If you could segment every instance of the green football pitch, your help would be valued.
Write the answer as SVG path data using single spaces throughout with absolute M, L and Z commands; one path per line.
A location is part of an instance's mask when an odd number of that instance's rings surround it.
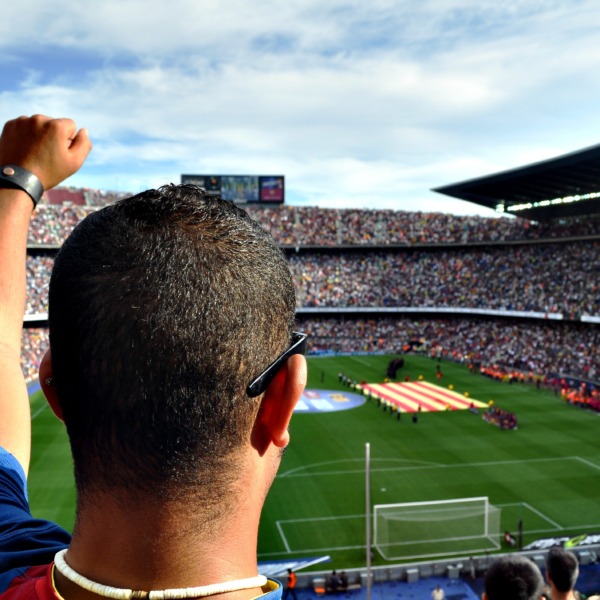
M 291 427 L 291 441 L 266 503 L 259 536 L 259 561 L 330 555 L 334 569 L 365 565 L 366 503 L 365 444 L 369 442 L 371 461 L 370 488 L 372 505 L 488 497 L 491 504 L 500 509 L 500 530 L 516 533 L 519 520 L 523 522 L 524 544 L 543 537 L 600 532 L 600 414 L 568 406 L 550 391 L 537 389 L 532 385 L 499 383 L 470 372 L 463 366 L 443 361 L 443 380 L 435 380 L 437 361 L 409 354 L 398 377 L 423 378 L 486 403 L 493 399 L 495 405 L 517 414 L 519 426 L 515 431 L 501 431 L 467 410 L 421 413 L 417 424 L 404 414 L 400 420 L 373 401 L 349 410 L 294 415 Z M 74 516 L 74 497 L 71 462 L 64 431 L 39 394 L 32 396 L 33 450 L 29 482 L 30 503 L 34 514 L 72 528 Z M 389 357 L 380 356 L 309 358 L 309 389 L 350 391 L 338 382 L 339 371 L 359 381 L 382 383 Z M 422 546 L 413 541 L 393 549 L 400 561 L 427 554 L 469 554 L 471 549 L 453 538 L 444 543 L 443 521 L 435 522 L 429 527 L 439 529 L 434 546 Z M 378 552 L 374 553 L 374 564 L 389 564 Z

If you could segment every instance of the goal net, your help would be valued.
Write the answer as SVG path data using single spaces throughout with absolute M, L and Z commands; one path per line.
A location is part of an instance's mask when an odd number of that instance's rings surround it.
M 373 506 L 374 529 L 373 545 L 385 560 L 393 560 L 451 555 L 500 549 L 500 510 L 490 504 L 487 497 L 478 497 L 450 500 L 377 505 Z

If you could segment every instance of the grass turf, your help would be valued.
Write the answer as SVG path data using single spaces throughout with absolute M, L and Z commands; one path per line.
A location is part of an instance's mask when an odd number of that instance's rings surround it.
M 598 443 L 599 415 L 571 407 L 549 392 L 527 384 L 501 384 L 470 372 L 463 366 L 443 361 L 444 378 L 439 382 L 435 379 L 436 362 L 420 356 L 408 356 L 398 378 L 424 376 L 425 380 L 468 393 L 471 397 L 517 413 L 520 427 L 515 431 L 501 431 L 468 411 L 421 413 L 417 425 L 404 413 L 400 422 L 372 402 L 351 410 L 326 413 L 295 414 L 291 427 L 292 440 L 265 505 L 259 538 L 259 560 L 271 560 L 329 554 L 335 569 L 365 564 L 365 443 L 370 442 L 372 466 L 371 479 L 372 504 L 426 501 L 485 496 L 502 509 L 501 529 L 516 533 L 518 519 L 523 519 L 525 544 L 544 536 L 600 532 L 600 512 L 596 503 L 600 492 L 600 448 Z M 34 515 L 51 519 L 71 530 L 74 516 L 74 496 L 71 464 L 64 432 L 39 395 L 32 397 L 33 447 L 29 492 Z M 347 390 L 338 383 L 338 371 L 369 383 L 383 381 L 389 357 L 377 356 L 310 358 L 309 388 Z M 374 554 L 374 564 L 387 564 L 378 553 Z M 407 553 L 418 554 L 416 545 L 407 545 Z M 459 542 L 449 550 L 462 551 Z

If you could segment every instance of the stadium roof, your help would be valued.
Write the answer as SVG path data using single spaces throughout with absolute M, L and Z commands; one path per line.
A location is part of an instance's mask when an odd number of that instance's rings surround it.
M 537 221 L 600 213 L 600 144 L 551 159 L 486 176 L 436 188 L 433 191 L 445 194 L 514 215 Z

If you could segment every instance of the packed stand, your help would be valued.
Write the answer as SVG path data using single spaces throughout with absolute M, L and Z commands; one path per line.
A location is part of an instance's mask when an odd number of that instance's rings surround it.
M 557 374 L 591 380 L 600 379 L 600 327 L 576 323 L 510 320 L 505 319 L 439 318 L 382 317 L 369 319 L 347 317 L 300 317 L 298 326 L 309 334 L 309 349 L 313 352 L 365 352 L 402 353 L 406 344 L 417 350 L 457 362 L 502 365 L 508 368 L 550 377 Z
M 48 348 L 49 344 L 48 328 L 24 328 L 22 332 L 21 355 L 21 365 L 26 381 L 30 382 L 37 379 L 39 366 L 43 355 Z
M 299 307 L 407 307 L 438 308 L 443 307 L 550 313 L 560 313 L 569 318 L 600 314 L 600 289 L 598 285 L 600 242 L 582 242 L 476 248 L 433 251 L 417 250 L 373 253 L 347 252 L 332 254 L 309 252 L 291 255 L 289 261 L 297 286 Z
M 546 223 L 536 223 L 522 219 L 503 217 L 461 216 L 439 213 L 410 212 L 387 210 L 330 209 L 283 205 L 266 209 L 259 206 L 250 206 L 245 209 L 270 232 L 281 245 L 296 247 L 311 246 L 369 245 L 405 245 L 464 244 L 511 241 L 531 241 L 569 237 L 600 236 L 600 217 L 589 217 Z
M 414 349 L 457 362 L 502 365 L 508 370 L 518 370 L 549 378 L 558 374 L 590 380 L 598 380 L 600 376 L 600 327 L 573 323 L 524 322 L 512 320 L 483 320 L 458 318 L 436 319 L 413 319 L 405 317 L 383 317 L 374 319 L 333 317 L 311 318 L 298 316 L 298 327 L 309 334 L 309 351 L 313 353 L 330 352 L 354 353 L 361 352 L 401 353 L 407 343 Z M 45 343 L 46 336 L 36 329 L 25 329 L 23 335 L 27 350 L 24 360 L 26 373 L 35 373 L 44 348 L 37 349 L 36 340 Z
M 96 209 L 88 206 L 70 205 L 52 205 L 40 203 L 37 207 L 28 234 L 28 247 L 43 246 L 47 246 L 56 247 L 60 246 L 73 229 L 83 218 Z
M 600 291 L 597 287 L 600 241 L 450 248 L 334 252 L 330 254 L 308 251 L 290 253 L 290 266 L 296 282 L 299 307 L 441 307 L 553 313 L 562 313 L 568 318 L 577 318 L 585 314 L 600 315 Z M 440 352 L 456 360 L 472 355 L 492 364 L 497 362 L 542 373 L 554 371 L 592 379 L 599 373 L 595 352 L 598 342 L 597 327 L 561 323 L 517 324 L 511 321 L 438 319 L 416 320 L 395 317 L 375 320 L 356 319 L 316 319 L 307 321 L 312 329 L 314 350 L 396 352 L 398 340 L 421 331 L 432 344 L 441 339 Z M 271 231 L 283 246 L 375 245 L 380 244 L 440 244 L 511 240 L 570 235 L 595 235 L 600 232 L 599 219 L 588 218 L 563 224 L 537 224 L 515 219 L 473 217 L 377 210 L 365 211 L 282 206 L 265 208 L 249 207 L 249 212 Z M 122 195 L 85 189 L 86 206 L 39 204 L 30 233 L 29 246 L 59 246 L 77 223 L 96 207 L 115 200 Z M 27 314 L 45 313 L 52 257 L 33 253 L 28 256 Z M 28 350 L 34 362 L 39 358 L 35 350 Z M 27 372 L 34 372 L 35 368 L 27 366 Z
M 329 209 L 316 207 L 283 205 L 266 207 L 250 205 L 243 208 L 269 231 L 281 245 L 291 247 L 356 245 L 360 246 L 464 244 L 526 240 L 530 241 L 570 237 L 600 236 L 600 217 L 577 218 L 548 223 L 538 223 L 516 218 L 449 215 L 441 213 L 410 212 L 387 210 Z M 68 204 L 52 205 L 42 202 L 38 207 L 39 214 L 34 223 L 30 243 L 60 245 L 72 227 L 75 213 L 75 223 L 89 211 L 113 202 L 130 194 L 90 189 L 57 188 L 53 193 L 58 197 L 63 191 Z M 54 221 L 49 232 L 42 222 L 46 217 Z M 79 206 L 72 200 L 76 196 L 83 199 L 85 206 Z
M 600 315 L 600 289 L 597 284 L 600 261 L 600 242 L 581 242 L 566 244 L 550 244 L 530 246 L 509 246 L 464 250 L 388 252 L 369 253 L 347 252 L 331 255 L 314 252 L 290 255 L 289 262 L 295 280 L 298 307 L 405 307 L 478 309 L 562 314 L 566 318 L 577 319 L 584 315 Z M 28 256 L 29 292 L 27 313 L 43 312 L 52 259 Z
M 45 255 L 28 255 L 26 263 L 27 290 L 25 314 L 30 315 L 43 313 L 47 313 L 48 307 L 48 289 L 50 276 L 54 262 L 54 257 Z
M 88 188 L 84 188 L 83 193 L 87 206 L 100 207 L 105 206 L 123 198 L 131 196 L 129 193 L 107 191 Z

